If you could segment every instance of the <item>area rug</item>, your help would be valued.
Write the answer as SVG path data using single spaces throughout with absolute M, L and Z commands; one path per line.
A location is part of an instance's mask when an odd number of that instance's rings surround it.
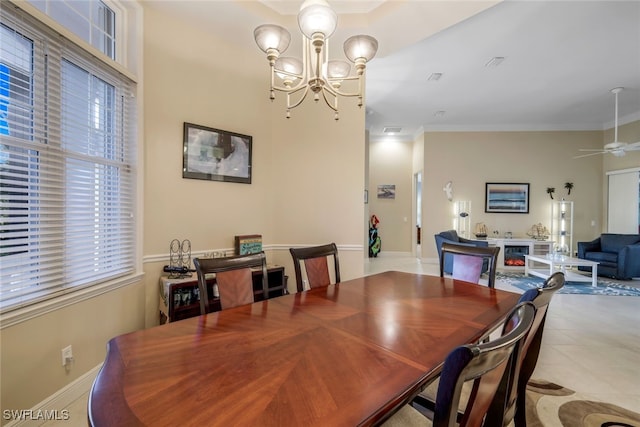
M 528 382 L 526 403 L 527 427 L 611 427 L 615 426 L 628 427 L 640 427 L 640 414 L 609 403 L 593 401 L 582 397 L 574 391 L 553 383 L 541 380 L 532 379 Z
M 565 294 L 599 295 L 616 296 L 640 296 L 640 288 L 626 285 L 608 280 L 598 279 L 598 287 L 593 287 L 590 282 L 566 282 L 564 287 L 556 293 Z M 543 284 L 544 279 L 533 276 L 524 276 L 523 274 L 511 273 L 496 273 L 496 280 L 510 285 L 525 291 L 535 287 L 539 287 Z

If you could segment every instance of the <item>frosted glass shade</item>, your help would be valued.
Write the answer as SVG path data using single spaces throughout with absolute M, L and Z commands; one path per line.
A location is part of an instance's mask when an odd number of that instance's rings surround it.
M 334 10 L 330 7 L 326 1 L 322 0 L 306 0 L 302 5 L 298 17 L 298 23 L 301 31 L 307 38 L 312 39 L 313 34 L 318 33 L 323 34 L 325 39 L 329 38 L 334 32 L 337 26 L 337 15 Z
M 344 78 L 348 76 L 351 68 L 350 64 L 345 61 L 337 60 L 330 60 L 327 65 L 327 76 L 330 78 Z
M 303 67 L 302 63 L 299 59 L 290 57 L 281 57 L 276 60 L 274 67 L 277 75 L 282 79 L 293 79 L 295 77 L 281 73 L 278 73 L 279 70 L 285 71 L 292 74 L 299 78 L 302 73 Z
M 344 50 L 345 54 L 349 60 L 355 63 L 357 59 L 362 58 L 366 61 L 371 60 L 376 54 L 378 47 L 378 43 L 376 39 L 367 35 L 357 35 L 351 37 L 344 42 Z
M 259 48 L 266 53 L 270 49 L 274 49 L 281 53 L 283 53 L 288 48 L 291 37 L 289 32 L 284 28 L 280 26 L 271 24 L 265 24 L 257 27 L 254 31 L 254 38 Z

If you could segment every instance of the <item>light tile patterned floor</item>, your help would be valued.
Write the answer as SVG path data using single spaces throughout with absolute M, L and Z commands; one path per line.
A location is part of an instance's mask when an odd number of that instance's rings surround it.
M 636 412 L 640 412 L 640 297 L 631 297 L 556 294 L 551 302 L 545 327 L 542 349 L 534 377 L 557 383 L 574 390 L 587 398 L 612 403 Z M 394 270 L 439 275 L 438 265 L 422 263 L 414 258 L 381 255 L 377 258 L 371 258 L 365 265 L 365 274 Z M 44 423 L 45 427 L 74 427 L 87 425 L 87 393 L 67 408 L 71 415 L 70 420 Z M 497 282 L 496 287 L 520 293 L 521 290 Z M 640 287 L 640 281 L 636 280 L 626 284 Z

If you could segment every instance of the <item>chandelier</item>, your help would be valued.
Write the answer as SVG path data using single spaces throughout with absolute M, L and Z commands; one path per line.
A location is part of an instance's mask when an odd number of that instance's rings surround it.
M 337 15 L 325 0 L 306 0 L 301 6 L 298 16 L 298 22 L 302 37 L 302 59 L 280 56 L 289 46 L 291 35 L 284 27 L 271 24 L 260 25 L 254 31 L 254 37 L 259 48 L 266 53 L 270 66 L 270 100 L 275 100 L 275 91 L 285 92 L 287 99 L 286 117 L 290 119 L 290 111 L 301 104 L 311 91 L 316 102 L 322 97 L 327 105 L 334 111 L 334 119 L 339 120 L 338 107 L 339 96 L 358 98 L 358 107 L 362 106 L 364 74 L 367 62 L 375 56 L 378 46 L 377 39 L 367 35 L 354 35 L 344 42 L 344 54 L 355 65 L 355 74 L 351 74 L 351 65 L 343 60 L 329 60 L 328 47 L 328 40 L 335 31 L 337 24 Z M 358 89 L 349 93 L 342 87 L 345 81 L 351 90 Z

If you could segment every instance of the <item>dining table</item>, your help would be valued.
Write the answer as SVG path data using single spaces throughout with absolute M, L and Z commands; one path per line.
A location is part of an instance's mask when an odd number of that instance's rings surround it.
M 409 401 L 437 376 L 447 355 L 456 347 L 479 341 L 501 323 L 518 302 L 518 294 L 446 277 L 391 271 L 387 271 L 150 328 L 118 336 L 108 342 L 105 360 L 89 392 L 88 421 L 91 426 L 356 426 L 378 425 Z

